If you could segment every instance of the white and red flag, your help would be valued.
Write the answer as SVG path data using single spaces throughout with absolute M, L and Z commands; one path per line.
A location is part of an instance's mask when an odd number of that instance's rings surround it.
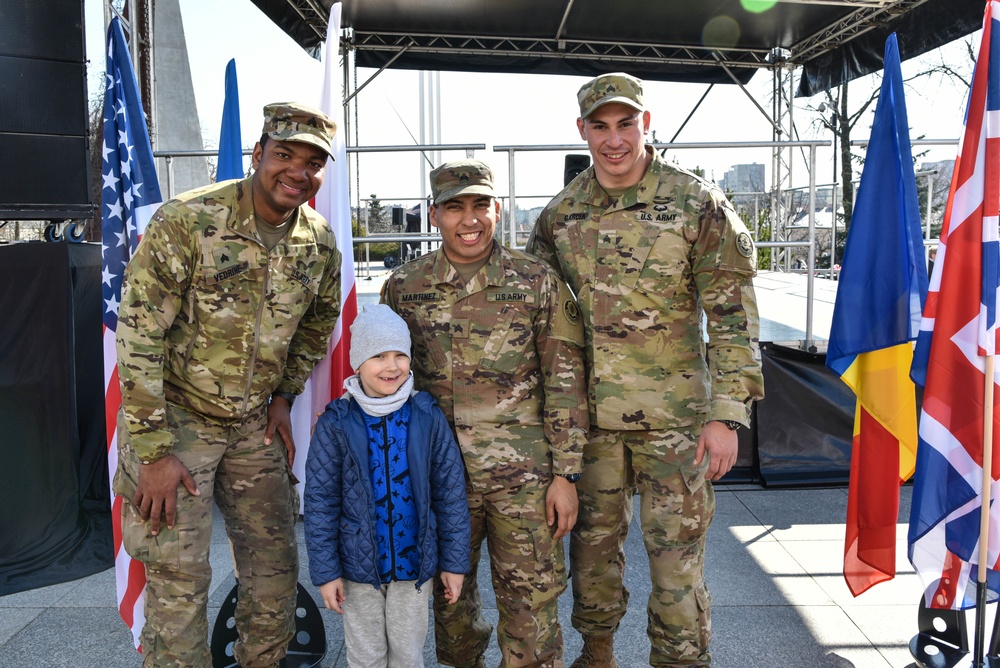
M 315 198 L 314 208 L 329 221 L 342 254 L 341 283 L 341 312 L 329 344 L 328 356 L 316 366 L 301 397 L 294 404 L 292 413 L 293 433 L 297 450 L 293 470 L 300 481 L 304 481 L 304 471 L 311 429 L 318 413 L 322 412 L 327 403 L 343 394 L 343 381 L 353 373 L 350 363 L 350 326 L 357 314 L 357 304 L 353 254 L 348 171 L 343 105 L 344 82 L 338 56 L 342 4 L 338 2 L 332 6 L 323 58 L 325 67 L 319 107 L 336 123 L 337 131 L 333 139 L 334 159 L 328 162 L 324 183 Z

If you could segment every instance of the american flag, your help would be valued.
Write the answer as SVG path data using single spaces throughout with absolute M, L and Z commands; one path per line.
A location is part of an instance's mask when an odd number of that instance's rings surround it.
M 992 39 L 1000 13 L 1000 2 L 990 1 L 986 6 L 982 38 L 967 109 L 965 128 L 956 163 L 939 246 L 911 371 L 915 381 L 925 386 L 921 417 L 909 535 L 909 558 L 923 583 L 928 607 L 962 609 L 974 606 L 980 541 L 980 517 L 984 452 L 983 435 L 986 356 L 996 354 L 998 297 L 1000 285 L 1000 244 L 997 237 L 1000 208 L 1000 42 Z M 1000 392 L 994 393 L 991 485 L 992 502 L 986 566 L 991 601 L 1000 593 L 1000 484 L 1000 458 L 996 444 L 1000 433 Z
M 305 481 L 305 465 L 312 426 L 328 402 L 343 395 L 343 380 L 353 373 L 350 363 L 350 329 L 358 310 L 355 284 L 346 141 L 342 99 L 343 83 L 342 71 L 338 64 L 338 56 L 341 16 L 341 2 L 332 5 L 324 53 L 325 75 L 323 79 L 320 107 L 336 124 L 337 132 L 333 140 L 335 159 L 328 162 L 324 182 L 315 199 L 314 208 L 330 222 L 342 255 L 341 280 L 341 307 L 340 316 L 330 339 L 327 357 L 317 365 L 310 377 L 302 396 L 293 406 L 292 418 L 296 451 L 294 470 L 299 480 Z M 300 482 L 300 499 L 303 490 Z
M 161 201 L 152 152 L 135 76 L 120 21 L 115 17 L 109 26 L 107 36 L 107 63 L 103 123 L 102 168 L 102 271 L 104 372 L 106 391 L 105 401 L 109 472 L 112 480 L 118 465 L 116 428 L 116 417 L 121 405 L 121 396 L 116 363 L 116 330 L 124 270 L 149 219 Z M 121 513 L 122 499 L 111 494 L 117 591 L 120 616 L 131 629 L 137 649 L 144 620 L 145 571 L 142 562 L 132 561 L 122 546 Z

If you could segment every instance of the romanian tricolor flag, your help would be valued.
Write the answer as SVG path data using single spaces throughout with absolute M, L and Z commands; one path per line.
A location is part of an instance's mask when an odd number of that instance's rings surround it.
M 917 444 L 917 416 L 914 383 L 908 378 L 927 285 L 916 187 L 896 37 L 893 33 L 886 41 L 883 80 L 852 221 L 845 248 L 826 362 L 857 395 L 845 537 L 844 578 L 855 597 L 875 584 L 894 578 L 899 486 L 913 474 Z

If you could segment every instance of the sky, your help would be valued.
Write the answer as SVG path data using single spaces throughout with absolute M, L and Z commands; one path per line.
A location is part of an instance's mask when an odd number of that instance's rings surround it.
M 205 148 L 217 148 L 223 103 L 225 64 L 235 57 L 239 82 L 242 138 L 248 149 L 259 135 L 264 104 L 291 99 L 317 106 L 325 66 L 303 51 L 248 0 L 179 0 L 191 67 L 194 92 Z M 441 72 L 441 144 L 485 144 L 487 149 L 475 154 L 494 168 L 499 193 L 508 193 L 508 153 L 491 151 L 492 146 L 582 144 L 574 121 L 579 114 L 575 93 L 588 77 L 570 76 Z M 358 96 L 357 122 L 348 139 L 348 146 L 415 145 L 420 128 L 418 71 L 384 70 Z M 715 85 L 676 142 L 771 141 L 769 122 L 736 85 Z M 419 152 L 361 156 L 350 186 L 355 199 L 375 194 L 386 203 L 420 197 L 425 190 Z M 939 79 L 924 79 L 906 91 L 912 137 L 957 138 L 961 131 L 965 92 Z M 670 141 L 708 86 L 646 81 L 645 96 L 657 141 Z M 562 187 L 564 152 L 517 153 L 515 183 L 519 209 L 542 205 Z M 770 179 L 771 149 L 728 149 L 716 150 L 671 150 L 667 156 L 684 166 L 704 168 L 708 177 L 719 180 L 733 163 L 763 163 Z M 85 0 L 89 87 L 92 97 L 103 79 L 103 0 Z M 820 98 L 795 100 L 794 118 L 801 138 L 831 139 L 831 134 L 813 124 Z M 918 70 L 928 60 L 943 57 L 952 62 L 963 57 L 961 43 L 954 43 L 938 54 L 902 63 L 904 78 Z M 771 75 L 762 69 L 746 87 L 766 110 L 770 110 Z M 832 176 L 832 147 L 817 153 L 817 183 L 828 183 Z M 852 99 L 862 100 L 879 81 L 870 75 L 851 88 Z M 932 148 L 924 160 L 952 159 L 956 147 Z M 808 183 L 803 162 L 792 168 L 796 186 Z M 365 84 L 377 71 L 358 67 L 357 85 Z M 869 121 L 858 125 L 853 139 L 867 139 Z M 464 158 L 464 152 L 447 152 L 442 160 Z M 196 148 L 156 146 L 159 150 Z

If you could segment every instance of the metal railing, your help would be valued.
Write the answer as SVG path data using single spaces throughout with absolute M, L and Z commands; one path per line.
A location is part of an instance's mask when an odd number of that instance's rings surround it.
M 802 140 L 794 141 L 650 143 L 655 150 L 722 150 L 768 148 L 805 148 L 809 184 L 788 190 L 806 190 L 808 194 L 807 241 L 793 241 L 785 239 L 757 242 L 758 248 L 807 248 L 806 316 L 804 348 L 813 350 L 813 303 L 815 291 L 814 279 L 816 274 L 816 148 L 832 146 L 831 140 Z M 588 152 L 586 144 L 558 144 L 554 145 L 505 145 L 492 147 L 493 152 L 507 152 L 508 158 L 509 188 L 506 227 L 501 223 L 501 239 L 506 235 L 509 245 L 515 246 L 517 199 L 515 184 L 517 154 L 542 151 Z M 348 154 L 446 151 L 465 150 L 468 157 L 473 157 L 474 151 L 487 149 L 485 144 L 435 144 L 431 145 L 400 145 L 347 147 Z M 352 244 L 369 246 L 373 243 L 441 242 L 440 234 L 422 233 L 376 234 L 352 238 Z M 162 150 L 154 152 L 154 156 L 166 159 L 166 192 L 172 196 L 172 160 L 178 158 L 216 156 L 218 151 L 205 150 L 189 151 L 173 151 Z M 957 144 L 957 140 L 913 140 L 912 145 L 938 145 Z M 784 230 L 778 227 L 785 222 L 772 220 L 772 234 L 783 234 Z M 426 208 L 422 206 L 422 229 L 428 230 Z M 932 245 L 928 225 L 925 245 Z M 857 141 L 851 145 L 864 146 L 869 142 Z M 246 148 L 243 155 L 248 155 L 253 152 Z M 379 198 L 383 201 L 396 201 L 391 198 Z M 420 201 L 427 196 L 423 192 Z M 786 193 L 774 193 L 780 197 Z

